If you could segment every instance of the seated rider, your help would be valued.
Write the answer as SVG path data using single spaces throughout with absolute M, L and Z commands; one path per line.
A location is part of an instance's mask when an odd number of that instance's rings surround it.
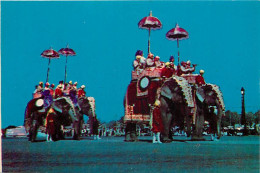
M 196 78 L 196 83 L 198 86 L 202 86 L 202 85 L 206 84 L 203 76 L 204 72 L 204 70 L 200 70 L 200 76 L 199 74 Z
M 77 90 L 77 82 L 74 82 L 73 86 L 72 87 Z
M 174 59 L 175 61 L 174 56 L 170 56 L 169 63 L 170 61 L 170 67 L 174 69 L 175 72 L 177 72 L 177 67 L 174 63 Z
M 160 57 L 159 56 L 155 56 L 154 61 L 156 69 L 157 68 L 163 68 L 164 66 L 164 64 L 161 60 L 160 62 Z
M 86 95 L 86 93 L 84 89 L 85 89 L 85 85 L 82 85 L 78 90 L 78 98 L 85 97 Z
M 154 55 L 151 53 L 149 53 L 147 58 L 146 61 L 146 67 L 147 67 L 151 69 L 153 69 L 155 66 L 154 59 Z
M 62 87 L 62 86 L 60 83 L 55 90 L 54 93 L 54 97 L 55 99 L 63 96 Z
M 141 70 L 140 69 L 141 65 L 140 58 L 141 60 L 141 56 L 139 55 L 137 55 L 135 60 L 133 62 L 133 66 L 135 71 Z
M 51 84 L 50 89 L 51 96 L 54 97 L 54 93 L 55 89 L 54 90 L 55 85 L 53 84 Z
M 139 50 L 137 50 L 136 55 L 135 53 L 136 58 L 133 63 L 134 70 L 138 71 L 142 71 L 145 67 L 145 63 L 146 61 L 144 57 L 143 56 L 143 51 Z
M 195 70 L 196 64 L 193 64 L 193 67 L 191 67 L 191 62 L 189 60 L 186 62 L 182 62 L 181 65 L 180 69 L 181 73 L 182 74 L 190 74 L 194 72 Z
M 42 94 L 44 97 L 44 108 L 46 109 L 47 108 L 52 104 L 53 100 L 50 90 L 49 86 L 51 85 L 47 82 L 46 81 L 45 87 L 42 92 Z
M 77 94 L 77 90 L 76 89 L 72 87 L 73 88 L 70 88 L 69 92 L 69 96 L 72 101 L 74 105 L 74 106 L 78 106 L 77 98 L 78 100 Z
M 68 83 L 65 83 L 63 90 L 63 96 L 69 96 L 69 95 L 70 85 L 69 87 Z
M 171 66 L 170 62 L 166 62 L 165 65 L 166 66 L 162 69 L 161 76 L 161 77 L 166 78 L 168 78 L 172 76 L 175 72 L 173 68 L 171 68 Z

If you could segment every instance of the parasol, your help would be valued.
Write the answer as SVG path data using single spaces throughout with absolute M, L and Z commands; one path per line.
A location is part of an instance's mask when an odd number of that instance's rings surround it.
M 176 27 L 167 32 L 166 37 L 167 39 L 172 40 L 177 40 L 178 54 L 178 65 L 180 64 L 180 60 L 179 45 L 179 40 L 186 39 L 189 37 L 188 32 L 182 28 L 181 29 L 177 23 L 176 26 Z
M 75 56 L 76 54 L 74 50 L 70 48 L 69 48 L 68 44 L 66 48 L 62 48 L 57 52 L 60 54 L 66 56 L 66 61 L 65 70 L 65 74 L 64 83 L 66 83 L 67 71 L 67 57 L 70 56 Z
M 148 55 L 150 52 L 150 35 L 151 29 L 155 30 L 157 29 L 161 29 L 162 25 L 159 19 L 153 16 L 152 15 L 152 11 L 150 11 L 150 15 L 146 17 L 145 17 L 139 21 L 138 26 L 140 28 L 144 29 L 148 29 L 149 31 L 148 47 Z
M 47 73 L 47 77 L 46 82 L 48 82 L 49 75 L 49 71 L 50 67 L 49 69 L 51 59 L 55 59 L 56 57 L 56 59 L 60 57 L 59 56 L 58 52 L 57 52 L 51 48 L 50 49 L 43 51 L 41 54 L 42 57 L 50 59 L 49 60 Z

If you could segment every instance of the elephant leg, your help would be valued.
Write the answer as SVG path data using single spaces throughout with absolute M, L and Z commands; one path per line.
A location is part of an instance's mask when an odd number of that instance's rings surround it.
M 74 124 L 74 134 L 73 139 L 76 140 L 80 140 L 80 121 L 76 121 L 72 124 Z
M 136 131 L 136 124 L 134 123 L 127 123 L 125 131 L 125 141 L 128 142 L 132 142 L 137 140 Z
M 217 130 L 217 139 L 220 139 L 221 137 L 221 119 L 220 117 L 217 121 L 217 128 L 216 126 Z
M 170 127 L 171 123 L 172 115 L 171 113 L 166 113 L 161 115 L 164 115 L 162 116 L 163 126 L 163 130 L 161 134 L 161 141 L 165 143 L 168 143 L 172 141 L 169 137 L 170 133 Z
M 191 122 L 192 118 L 190 115 L 186 115 L 185 118 L 186 116 L 186 129 L 187 127 L 186 131 L 187 137 L 190 137 L 191 136 L 191 132 L 192 120 Z
M 35 142 L 36 140 L 38 128 L 38 125 L 37 120 L 33 120 L 31 130 L 31 142 Z
M 163 130 L 161 134 L 161 141 L 165 143 L 168 143 L 172 141 L 169 137 L 170 130 L 170 126 L 172 121 L 172 112 L 171 114 L 169 106 L 165 98 L 163 97 L 162 96 L 160 100 L 161 102 L 161 108 L 160 106 L 161 115 L 163 126 Z
M 204 119 L 204 115 L 200 114 L 197 114 L 196 119 L 195 128 L 194 132 L 192 136 L 192 139 L 190 140 L 197 141 L 201 141 L 206 139 L 204 137 L 203 139 L 202 132 L 203 134 Z

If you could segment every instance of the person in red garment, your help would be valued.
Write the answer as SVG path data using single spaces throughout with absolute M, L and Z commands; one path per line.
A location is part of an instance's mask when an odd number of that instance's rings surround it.
M 153 143 L 163 143 L 160 140 L 160 134 L 163 129 L 163 127 L 160 111 L 160 101 L 158 100 L 156 100 L 154 104 L 153 114 L 152 121 L 152 125 L 153 139 Z
M 199 74 L 196 78 L 196 83 L 198 86 L 202 86 L 202 85 L 206 84 L 203 76 L 204 72 L 204 70 L 200 70 L 200 76 Z
M 60 83 L 55 90 L 54 93 L 54 97 L 55 99 L 63 96 L 62 87 L 62 86 Z
M 54 138 L 55 132 L 55 116 L 56 116 L 55 112 L 53 108 L 50 108 L 47 114 L 46 121 L 46 129 L 47 137 L 46 141 L 49 142 L 55 140 L 55 136 Z
M 54 93 L 55 89 L 54 90 L 55 85 L 53 84 L 51 84 L 50 89 L 50 93 L 52 97 L 54 97 Z
M 82 85 L 78 90 L 78 98 L 83 97 L 87 96 L 86 95 L 86 93 L 84 89 L 85 89 L 85 85 Z
M 171 66 L 170 62 L 166 62 L 165 65 L 166 66 L 162 69 L 161 76 L 161 77 L 165 78 L 169 78 L 170 77 L 175 73 L 174 68 L 171 68 Z

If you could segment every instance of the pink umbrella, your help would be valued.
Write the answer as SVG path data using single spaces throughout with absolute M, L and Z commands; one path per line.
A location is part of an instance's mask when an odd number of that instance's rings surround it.
M 180 61 L 179 45 L 179 40 L 186 39 L 189 37 L 188 32 L 182 28 L 181 29 L 177 23 L 176 26 L 176 27 L 167 32 L 166 37 L 167 39 L 172 40 L 177 40 L 178 54 L 178 66 Z
M 58 52 L 57 52 L 51 48 L 50 49 L 43 51 L 41 54 L 42 57 L 50 59 L 49 60 L 47 73 L 47 77 L 46 82 L 48 82 L 49 75 L 49 71 L 50 67 L 49 69 L 51 59 L 57 58 L 55 59 L 59 58 L 59 56 Z
M 61 48 L 58 52 L 58 53 L 63 55 L 66 56 L 66 60 L 65 71 L 65 75 L 64 84 L 66 82 L 67 72 L 67 57 L 70 56 L 75 56 L 76 54 L 74 50 L 70 48 L 69 48 L 68 44 L 66 48 Z
M 155 30 L 157 29 L 161 29 L 162 25 L 159 19 L 155 17 L 152 16 L 152 11 L 150 11 L 150 16 L 144 17 L 144 18 L 140 20 L 138 24 L 139 28 L 146 29 L 150 30 L 149 31 L 148 47 L 148 53 L 150 53 L 150 35 L 151 29 Z

